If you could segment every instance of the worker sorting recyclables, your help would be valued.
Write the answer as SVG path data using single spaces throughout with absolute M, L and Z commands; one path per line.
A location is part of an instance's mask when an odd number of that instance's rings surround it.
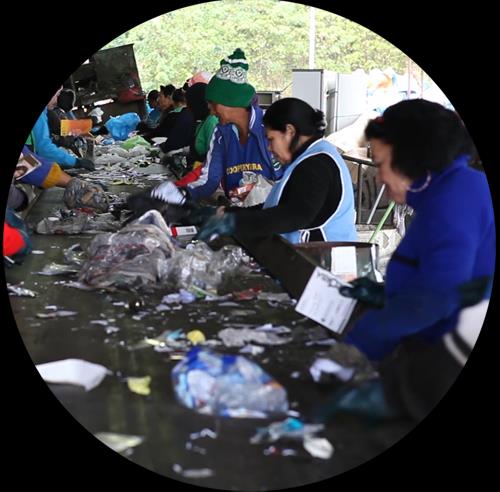
M 385 286 L 362 277 L 339 289 L 342 294 L 359 300 L 368 308 L 347 334 L 345 341 L 353 344 L 380 367 L 382 379 L 345 390 L 335 396 L 329 411 L 338 410 L 360 411 L 387 416 L 399 412 L 408 413 L 416 418 L 423 418 L 439 401 L 457 377 L 477 339 L 485 316 L 491 292 L 495 260 L 495 229 L 491 196 L 485 174 L 468 165 L 475 150 L 468 134 L 457 114 L 436 103 L 420 99 L 400 102 L 388 108 L 383 115 L 371 121 L 365 131 L 378 167 L 379 176 L 395 203 L 408 203 L 415 211 L 415 216 L 388 265 Z
M 357 239 L 352 181 L 346 165 L 334 146 L 323 138 L 326 125 L 322 111 L 316 110 L 303 101 L 295 98 L 287 98 L 275 102 L 267 111 L 263 120 L 269 148 L 285 169 L 284 175 L 273 187 L 263 204 L 254 207 L 244 208 L 232 206 L 198 207 L 189 195 L 185 196 L 170 182 L 163 183 L 151 191 L 151 195 L 156 200 L 155 209 L 159 204 L 185 207 L 186 213 L 183 219 L 186 224 L 202 226 L 198 239 L 206 240 L 215 235 L 229 235 L 240 232 L 258 237 L 280 234 L 292 243 L 315 241 L 353 241 Z M 133 201 L 140 197 L 135 197 L 128 201 L 134 207 Z

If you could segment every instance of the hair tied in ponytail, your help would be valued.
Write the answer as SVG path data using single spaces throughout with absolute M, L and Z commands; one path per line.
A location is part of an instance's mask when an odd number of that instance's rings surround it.
M 317 131 L 322 132 L 326 129 L 326 123 L 325 119 L 324 114 L 321 110 L 317 109 L 314 111 L 315 125 Z

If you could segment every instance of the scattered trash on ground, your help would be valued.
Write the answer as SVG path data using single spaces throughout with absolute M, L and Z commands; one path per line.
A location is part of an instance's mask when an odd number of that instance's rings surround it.
M 354 369 L 344 367 L 329 359 L 321 358 L 317 358 L 309 370 L 311 375 L 315 382 L 320 382 L 323 374 L 335 375 L 339 379 L 345 382 L 349 381 L 352 377 L 354 373 Z
M 283 421 L 275 422 L 264 428 L 258 428 L 256 433 L 250 440 L 250 444 L 258 444 L 264 442 L 274 442 L 284 437 L 295 439 L 302 439 L 306 436 L 311 436 L 324 429 L 324 424 L 304 424 L 301 420 L 290 417 Z
M 67 264 L 74 265 L 81 267 L 86 260 L 88 256 L 79 243 L 73 245 L 68 248 L 63 250 L 64 259 Z
M 267 456 L 295 456 L 299 454 L 296 450 L 288 448 L 278 448 L 272 445 L 267 448 L 263 450 L 263 454 Z
M 40 275 L 52 276 L 69 274 L 78 273 L 80 269 L 78 269 L 73 266 L 62 264 L 52 262 L 52 263 L 45 265 L 43 269 L 36 273 Z
M 218 336 L 227 347 L 241 347 L 250 342 L 254 342 L 263 345 L 282 345 L 290 342 L 292 337 L 285 336 L 281 336 L 275 333 L 267 331 L 258 331 L 254 329 L 243 328 L 245 329 L 225 328 L 218 333 Z
M 232 295 L 233 299 L 240 301 L 251 300 L 257 298 L 262 289 L 258 288 L 251 288 L 246 290 L 237 292 L 233 292 Z
M 50 216 L 43 219 L 36 225 L 35 230 L 38 234 L 46 235 L 53 234 L 66 234 L 71 235 L 83 233 L 113 232 L 119 230 L 122 224 L 113 214 L 109 213 L 96 214 L 92 212 L 90 214 L 81 210 L 78 209 L 74 210 L 61 210 L 54 216 Z
M 138 394 L 147 396 L 151 393 L 150 386 L 151 380 L 151 376 L 146 376 L 141 378 L 137 377 L 128 377 L 127 382 L 128 388 L 133 392 Z
M 266 349 L 263 347 L 251 344 L 248 344 L 243 347 L 239 352 L 245 354 L 249 354 L 253 356 L 259 355 L 263 353 Z
M 315 437 L 316 433 L 324 429 L 324 424 L 304 424 L 301 420 L 294 418 L 288 418 L 280 422 L 275 422 L 264 428 L 258 428 L 256 433 L 250 440 L 250 444 L 259 444 L 265 442 L 274 442 L 284 438 L 289 439 L 301 440 L 304 447 L 312 456 L 324 459 L 329 459 L 335 450 L 327 439 Z M 268 454 L 275 454 L 270 452 L 268 447 Z
M 207 478 L 211 477 L 215 475 L 214 471 L 208 468 L 196 469 L 184 469 L 178 464 L 174 464 L 172 468 L 177 473 L 181 475 L 186 478 L 198 479 L 201 478 Z
M 206 339 L 204 333 L 199 330 L 193 330 L 189 332 L 188 332 L 186 336 L 189 341 L 194 345 L 196 345 L 205 343 Z
M 126 451 L 143 443 L 145 438 L 138 436 L 132 435 L 120 434 L 108 432 L 99 432 L 94 434 L 94 438 L 95 437 L 116 452 L 121 453 Z
M 20 285 L 12 285 L 8 283 L 7 282 L 7 286 L 9 295 L 14 296 L 26 297 L 30 297 L 34 298 L 38 295 L 35 291 L 25 288 Z
M 218 438 L 218 434 L 214 431 L 208 428 L 205 428 L 200 431 L 201 432 L 191 433 L 190 436 L 189 436 L 191 440 L 195 440 L 201 438 L 208 437 L 214 439 Z
M 192 442 L 188 441 L 185 445 L 186 450 L 192 451 L 203 455 L 206 455 L 207 452 L 206 449 L 200 447 L 193 444 Z
M 42 319 L 48 319 L 60 317 L 68 317 L 75 316 L 79 313 L 75 311 L 62 310 L 60 311 L 55 311 L 48 313 L 38 313 L 37 312 L 36 317 Z
M 185 359 L 175 366 L 172 372 L 172 379 L 177 398 L 184 405 L 201 413 L 226 417 L 245 418 L 253 417 L 258 418 L 264 418 L 271 414 L 285 414 L 288 410 L 288 401 L 285 389 L 258 366 L 242 356 L 225 355 L 197 347 L 193 347 L 188 353 Z

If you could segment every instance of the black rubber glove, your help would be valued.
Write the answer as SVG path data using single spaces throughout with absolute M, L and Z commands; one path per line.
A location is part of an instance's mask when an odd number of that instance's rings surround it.
M 138 217 L 149 210 L 154 209 L 159 211 L 162 213 L 164 212 L 168 204 L 162 200 L 155 198 L 151 196 L 152 189 L 148 189 L 129 196 L 126 201 L 128 209 L 134 212 L 134 217 Z
M 75 165 L 76 168 L 82 168 L 86 169 L 90 171 L 94 171 L 95 170 L 95 166 L 94 162 L 89 159 L 82 158 L 78 158 Z
M 472 306 L 480 302 L 484 298 L 487 291 L 490 286 L 491 281 L 491 277 L 485 276 L 462 284 L 459 288 L 460 303 L 461 307 L 467 307 Z
M 196 204 L 190 204 L 190 209 L 189 214 L 186 218 L 186 221 L 189 221 L 189 225 L 193 225 L 200 226 L 204 225 L 210 219 L 215 215 L 218 207 L 206 206 L 200 206 Z
M 384 284 L 375 282 L 366 277 L 360 277 L 351 282 L 352 287 L 341 286 L 338 291 L 344 296 L 356 299 L 375 308 L 383 308 L 385 301 L 385 289 Z
M 158 210 L 165 218 L 168 223 L 183 223 L 190 224 L 188 217 L 193 209 L 186 201 L 185 192 L 175 186 L 173 182 L 168 181 L 154 187 L 129 196 L 127 200 L 127 208 L 133 212 L 131 220 L 140 216 L 151 209 Z

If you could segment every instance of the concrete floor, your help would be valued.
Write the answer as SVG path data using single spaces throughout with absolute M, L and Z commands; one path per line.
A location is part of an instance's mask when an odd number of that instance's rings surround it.
M 266 323 L 283 324 L 293 329 L 293 341 L 280 347 L 267 347 L 263 354 L 250 357 L 286 388 L 291 406 L 305 423 L 311 422 L 318 409 L 341 383 L 318 384 L 313 381 L 308 370 L 315 358 L 327 354 L 328 347 L 305 344 L 313 337 L 328 338 L 327 330 L 298 314 L 289 306 L 271 307 L 264 300 L 238 301 L 239 307 L 222 307 L 212 302 L 198 301 L 179 310 L 160 313 L 154 309 L 165 292 L 145 295 L 142 320 L 134 319 L 130 311 L 112 303 L 134 299 L 138 295 L 127 291 L 106 292 L 77 290 L 57 283 L 70 277 L 50 277 L 33 274 L 52 261 L 63 263 L 62 249 L 78 242 L 84 247 L 93 236 L 42 236 L 33 234 L 33 249 L 45 251 L 40 255 L 30 255 L 21 266 L 6 271 L 7 282 L 14 284 L 24 280 L 24 286 L 39 292 L 36 298 L 10 297 L 11 304 L 19 331 L 34 364 L 69 358 L 80 358 L 103 365 L 113 371 L 98 387 L 88 392 L 76 386 L 50 384 L 50 388 L 62 405 L 91 433 L 104 431 L 144 436 L 144 443 L 133 449 L 128 459 L 159 474 L 196 485 L 227 490 L 273 490 L 313 483 L 340 474 L 378 455 L 406 434 L 414 425 L 402 421 L 375 423 L 351 416 L 339 416 L 329 421 L 321 437 L 326 437 L 336 450 L 329 460 L 311 457 L 303 448 L 300 442 L 288 441 L 273 443 L 278 448 L 291 448 L 297 450 L 297 456 L 268 456 L 263 453 L 271 444 L 252 445 L 248 442 L 257 429 L 283 418 L 265 419 L 229 419 L 201 415 L 177 403 L 171 381 L 171 372 L 177 361 L 150 348 L 131 350 L 132 346 L 146 336 L 155 337 L 167 329 L 201 329 L 207 338 L 216 338 L 217 332 L 229 323 L 245 323 L 257 326 Z M 28 216 L 28 223 L 35 223 L 61 204 L 62 191 L 53 189 L 44 192 Z M 268 276 L 252 274 L 238 279 L 230 288 L 236 291 L 259 285 L 264 291 L 281 292 L 279 285 Z M 124 376 L 152 376 L 151 395 L 141 396 L 131 392 L 124 381 Z M 36 313 L 47 312 L 46 305 L 55 305 L 61 309 L 78 311 L 76 316 L 66 318 L 38 319 Z M 190 434 L 207 427 L 217 432 L 217 439 L 203 438 L 192 443 L 206 451 L 186 449 Z M 176 463 L 184 469 L 209 468 L 214 474 L 207 478 L 185 478 L 172 469 Z M 120 330 L 107 334 L 104 326 L 89 323 L 98 319 L 115 319 L 112 324 Z M 129 191 L 128 186 L 110 188 L 111 192 Z M 221 347 L 224 353 L 235 353 L 239 350 Z M 290 375 L 299 372 L 297 379 Z M 207 319 L 201 324 L 200 317 Z

